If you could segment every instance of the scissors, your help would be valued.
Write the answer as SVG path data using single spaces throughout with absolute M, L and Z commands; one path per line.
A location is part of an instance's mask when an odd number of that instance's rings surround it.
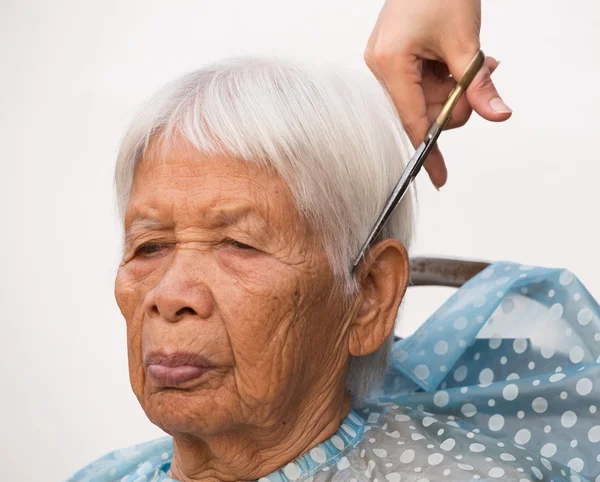
M 417 148 L 404 172 L 387 201 L 385 206 L 374 225 L 353 264 L 352 273 L 356 268 L 372 242 L 376 238 L 395 209 L 406 193 L 408 189 L 423 165 L 448 121 L 463 92 L 466 91 L 475 76 L 484 64 L 485 56 L 483 52 L 479 50 L 469 64 L 461 78 L 451 91 L 438 116 L 429 129 L 424 140 Z

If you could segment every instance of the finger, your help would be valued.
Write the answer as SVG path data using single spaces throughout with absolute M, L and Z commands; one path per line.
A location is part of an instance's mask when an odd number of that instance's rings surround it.
M 415 148 L 423 139 L 429 127 L 426 102 L 421 83 L 422 79 L 422 61 L 414 55 L 397 56 L 392 58 L 381 55 L 375 62 L 376 70 L 389 94 L 401 120 L 404 128 L 412 144 Z
M 456 85 L 455 79 L 449 77 L 443 80 L 436 79 L 432 81 L 424 79 L 423 84 L 423 88 L 426 93 L 427 101 L 427 114 L 430 125 L 437 118 L 443 106 L 447 100 L 449 94 Z M 471 107 L 465 96 L 461 96 L 453 111 L 449 120 L 444 129 L 450 129 L 462 126 L 468 121 L 472 111 Z
M 391 76 L 388 69 L 384 74 L 379 67 L 378 72 L 386 87 L 398 112 L 408 137 L 415 148 L 422 142 L 431 124 L 431 120 L 428 116 L 427 103 L 429 99 L 425 99 L 424 86 L 425 79 L 421 70 L 421 60 L 415 58 L 415 63 L 408 65 L 408 71 L 413 75 L 397 75 L 401 70 L 397 67 Z M 425 161 L 424 166 L 432 182 L 437 189 L 444 185 L 447 179 L 447 171 L 442 154 L 436 144 Z M 447 81 L 432 81 L 437 84 L 432 87 L 434 92 L 441 91 L 445 97 L 455 83 L 448 77 Z
M 366 63 L 370 70 L 386 89 L 397 111 L 408 138 L 415 148 L 421 143 L 429 128 L 430 123 L 427 114 L 427 104 L 421 83 L 422 79 L 422 61 L 417 56 L 406 54 L 402 55 L 384 48 L 378 48 L 372 34 L 364 55 Z M 438 188 L 446 182 L 447 173 L 443 158 L 438 148 L 434 147 L 425 164 L 425 168 L 433 184 Z
M 454 109 L 450 118 L 444 129 L 449 130 L 463 126 L 470 118 L 472 111 L 471 106 L 465 96 L 461 96 L 457 104 Z M 444 89 L 448 92 L 438 92 L 432 93 L 432 101 L 428 108 L 428 118 L 432 121 L 438 116 L 449 93 L 456 83 L 453 79 L 449 79 L 449 82 L 444 82 Z M 492 75 L 500 63 L 492 57 L 487 57 L 485 63 Z
M 447 183 L 448 174 L 446 165 L 438 145 L 436 144 L 429 155 L 424 166 L 431 180 L 437 190 Z M 445 128 L 449 129 L 462 126 L 468 121 L 472 111 L 471 107 L 466 97 L 462 96 L 456 106 Z M 456 83 L 453 79 L 439 83 L 440 89 L 433 89 L 434 97 L 439 96 L 441 92 L 444 97 L 436 97 L 441 101 L 436 105 L 431 105 L 428 109 L 428 117 L 431 123 L 437 117 L 450 91 Z M 495 71 L 499 63 L 495 58 L 487 57 L 485 63 L 485 67 L 489 70 L 490 74 Z
M 447 181 L 448 174 L 445 162 L 441 152 L 437 144 L 433 148 L 426 160 L 424 166 L 433 185 L 439 190 Z
M 498 122 L 506 120 L 511 116 L 512 111 L 501 98 L 491 78 L 490 64 L 487 61 L 475 77 L 467 90 L 466 95 L 468 101 L 471 106 L 479 115 L 488 120 Z M 454 78 L 460 78 L 463 74 L 472 56 L 467 56 L 463 55 L 445 59 Z
M 500 61 L 499 61 L 493 57 L 489 56 L 486 56 L 485 63 L 485 64 L 488 68 L 491 74 L 495 73 L 494 72 L 497 68 L 500 63 Z
M 466 98 L 462 97 L 457 104 L 443 130 L 450 130 L 461 127 L 467 123 L 472 113 L 472 109 Z M 428 107 L 428 116 L 433 122 L 438 116 L 444 104 L 433 104 Z
M 485 65 L 475 78 L 467 90 L 466 95 L 469 102 L 473 109 L 482 117 L 490 121 L 499 122 L 507 120 L 512 115 L 512 111 L 501 98 L 491 78 L 491 70 Z

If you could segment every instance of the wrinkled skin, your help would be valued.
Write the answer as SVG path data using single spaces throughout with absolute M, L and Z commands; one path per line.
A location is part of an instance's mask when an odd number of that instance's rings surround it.
M 179 480 L 253 480 L 276 469 L 333 434 L 350 409 L 350 398 L 344 389 L 349 354 L 365 354 L 380 346 L 391 329 L 387 313 L 397 307 L 405 288 L 382 308 L 376 298 L 383 295 L 364 269 L 366 293 L 352 300 L 341 294 L 340 282 L 334 277 L 318 237 L 296 211 L 287 187 L 273 174 L 231 158 L 203 156 L 183 141 L 174 144 L 163 157 L 158 141 L 154 143 L 136 169 L 125 221 L 126 244 L 115 287 L 115 296 L 127 324 L 130 381 L 134 392 L 150 420 L 174 437 L 173 475 Z M 166 354 L 182 351 L 202 355 L 216 368 L 178 388 L 160 386 L 149 374 L 143 358 L 156 349 Z M 382 249 L 399 266 L 406 263 L 406 254 L 399 242 Z M 392 284 L 404 282 L 393 276 Z

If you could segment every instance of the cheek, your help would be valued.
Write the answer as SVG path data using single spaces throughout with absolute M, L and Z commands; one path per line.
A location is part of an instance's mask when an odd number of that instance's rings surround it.
M 224 278 L 211 287 L 221 315 L 233 340 L 264 345 L 271 342 L 283 325 L 289 324 L 295 313 L 296 300 L 300 284 L 297 276 L 293 275 L 291 268 L 276 260 L 266 256 L 259 256 L 254 259 L 246 260 L 227 253 L 219 253 L 218 260 Z
M 115 296 L 117 303 L 126 322 L 127 333 L 128 360 L 131 385 L 138 398 L 143 390 L 143 376 L 142 349 L 141 342 L 143 315 L 141 310 L 143 298 L 148 289 L 144 281 L 138 281 L 141 279 L 132 267 L 128 265 L 120 268 L 115 283 Z
M 141 305 L 141 301 L 149 289 L 149 274 L 148 269 L 142 270 L 133 260 L 126 265 L 119 268 L 115 282 L 115 298 L 122 314 L 128 323 L 136 309 Z
M 215 251 L 215 258 L 220 270 L 226 277 L 238 282 L 249 290 L 255 291 L 259 293 L 272 283 L 272 278 L 279 277 L 282 269 L 281 262 L 263 253 L 250 252 L 246 252 L 227 246 L 223 246 Z
M 227 282 L 220 284 L 220 289 L 214 292 L 220 315 L 226 327 L 235 360 L 235 370 L 236 386 L 242 398 L 259 400 L 263 403 L 269 400 L 278 405 L 288 398 L 291 391 L 303 390 L 315 371 L 314 363 L 323 358 L 323 345 L 332 346 L 331 338 L 337 336 L 328 329 L 337 313 L 329 305 L 332 280 L 328 272 L 303 271 L 268 257 L 258 269 L 245 269 L 240 261 L 223 258 L 221 262 L 224 266 L 221 272 L 226 274 Z M 316 331 L 315 324 L 320 327 Z
M 292 370 L 294 363 L 298 361 L 301 354 L 301 340 L 302 328 L 298 318 L 298 301 L 300 290 L 300 284 L 297 276 L 290 274 L 290 268 L 275 260 L 266 257 L 252 266 L 246 266 L 240 261 L 228 256 L 218 256 L 227 280 L 212 288 L 221 317 L 227 331 L 235 360 L 236 374 L 240 388 L 256 392 L 273 391 Z

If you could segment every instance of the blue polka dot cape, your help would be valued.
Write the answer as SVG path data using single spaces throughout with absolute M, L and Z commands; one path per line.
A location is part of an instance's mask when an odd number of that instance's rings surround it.
M 364 408 L 351 411 L 333 436 L 271 474 L 261 478 L 259 482 L 317 481 L 430 482 L 446 480 L 461 481 L 600 481 L 600 328 L 600 308 L 579 280 L 568 271 L 533 267 L 509 263 L 495 263 L 459 288 L 411 337 L 396 342 L 383 389 Z M 172 438 L 164 437 L 159 439 L 112 452 L 77 472 L 70 481 L 171 482 L 170 465 L 173 454 Z

